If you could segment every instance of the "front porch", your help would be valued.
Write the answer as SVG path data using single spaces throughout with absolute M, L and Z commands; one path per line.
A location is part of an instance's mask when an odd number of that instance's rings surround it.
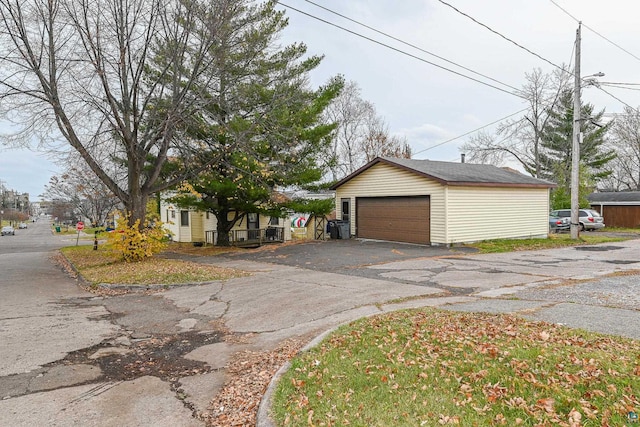
M 285 241 L 284 227 L 270 226 L 265 228 L 236 230 L 229 231 L 229 240 L 232 246 L 243 247 L 257 247 L 267 243 L 281 243 Z M 205 245 L 217 245 L 218 239 L 218 232 L 215 230 L 205 231 Z

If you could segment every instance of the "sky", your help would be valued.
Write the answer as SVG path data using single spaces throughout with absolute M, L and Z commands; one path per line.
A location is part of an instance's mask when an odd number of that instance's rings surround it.
M 511 93 L 525 84 L 525 74 L 536 68 L 548 73 L 564 64 L 574 63 L 574 48 L 579 19 L 582 23 L 580 74 L 584 77 L 600 72 L 606 73 L 598 81 L 638 84 L 625 89 L 608 86 L 583 88 L 582 100 L 610 113 L 621 113 L 625 104 L 638 109 L 640 104 L 640 78 L 640 3 L 636 0 L 613 0 L 609 2 L 588 0 L 314 0 L 317 4 L 416 47 L 420 50 L 387 37 L 321 8 L 306 0 L 283 0 L 278 7 L 286 11 L 290 23 L 281 36 L 281 44 L 304 42 L 310 55 L 324 55 L 323 63 L 309 75 L 311 84 L 316 87 L 327 82 L 330 77 L 340 74 L 359 85 L 362 98 L 373 103 L 393 134 L 407 138 L 415 158 L 448 161 L 460 161 L 460 147 L 472 134 L 446 142 L 497 121 L 526 107 L 525 101 Z M 26 150 L 9 150 L 0 147 L 0 179 L 6 188 L 29 193 L 32 201 L 38 200 L 51 176 L 60 172 L 60 167 L 49 160 L 44 154 Z M 487 86 L 438 67 L 445 67 L 496 87 Z M 458 64 L 492 79 L 488 79 L 453 65 L 445 60 Z M 347 32 L 314 17 L 345 28 L 354 33 Z M 495 124 L 482 129 L 492 133 Z

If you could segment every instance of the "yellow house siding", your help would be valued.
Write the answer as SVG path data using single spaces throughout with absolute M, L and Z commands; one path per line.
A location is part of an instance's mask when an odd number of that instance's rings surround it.
M 336 215 L 339 220 L 342 216 L 341 207 L 341 199 L 350 198 L 350 226 L 352 235 L 356 235 L 356 197 L 419 196 L 430 196 L 431 214 L 431 226 L 430 233 L 432 243 L 445 243 L 445 230 L 446 222 L 444 197 L 445 193 L 445 187 L 437 182 L 407 171 L 383 163 L 379 163 L 364 171 L 336 189 Z
M 449 186 L 447 193 L 447 244 L 504 238 L 546 237 L 548 233 L 549 189 L 462 187 Z
M 191 237 L 191 241 L 198 242 L 202 242 L 205 240 L 204 229 L 204 222 L 203 220 L 204 216 L 204 212 L 190 212 Z

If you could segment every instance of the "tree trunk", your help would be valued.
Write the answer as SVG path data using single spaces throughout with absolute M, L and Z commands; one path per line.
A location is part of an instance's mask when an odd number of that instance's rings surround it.
M 128 225 L 132 228 L 138 219 L 139 221 L 138 227 L 141 231 L 145 226 L 146 212 L 146 207 L 148 199 L 148 195 L 144 194 L 141 192 L 134 192 L 137 194 L 131 194 L 125 206 L 128 216 L 129 214 Z
M 217 226 L 217 246 L 225 246 L 227 247 L 231 245 L 229 234 L 235 223 L 235 221 L 229 221 L 228 218 L 229 211 L 225 210 L 216 212 Z

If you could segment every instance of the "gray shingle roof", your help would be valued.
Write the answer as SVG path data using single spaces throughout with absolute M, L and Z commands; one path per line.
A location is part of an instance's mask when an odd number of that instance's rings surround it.
M 490 165 L 466 163 L 458 163 L 438 161 L 381 157 L 374 160 L 360 169 L 334 185 L 334 189 L 377 163 L 384 163 L 396 166 L 438 181 L 444 184 L 449 185 L 497 186 L 544 187 L 548 188 L 557 186 L 552 182 L 531 177 L 518 172 Z
M 603 192 L 593 193 L 588 196 L 589 202 L 593 203 L 616 202 L 633 202 L 640 203 L 640 191 L 629 191 L 625 192 Z

